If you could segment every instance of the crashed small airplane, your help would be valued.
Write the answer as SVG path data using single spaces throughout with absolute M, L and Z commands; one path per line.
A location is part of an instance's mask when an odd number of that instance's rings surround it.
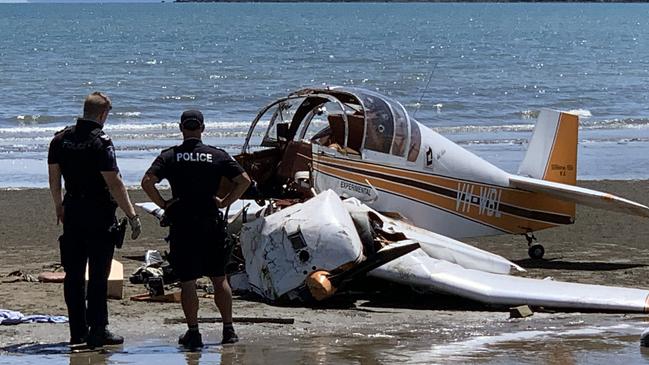
M 414 225 L 451 238 L 463 238 L 504 234 L 521 234 L 527 238 L 529 257 L 542 258 L 545 251 L 542 245 L 533 243 L 533 232 L 559 225 L 575 223 L 575 202 L 602 209 L 649 217 L 649 207 L 613 195 L 576 186 L 577 168 L 578 116 L 562 112 L 542 109 L 517 176 L 504 171 L 449 140 L 412 118 L 400 103 L 372 91 L 347 87 L 303 88 L 262 108 L 252 123 L 240 155 L 235 157 L 257 183 L 263 198 L 304 198 L 305 182 L 318 193 L 332 188 L 340 197 L 355 197 L 378 211 L 398 213 Z M 270 122 L 259 144 L 253 146 L 253 137 L 261 120 Z
M 574 223 L 575 203 L 649 217 L 649 207 L 604 193 L 576 187 L 576 151 L 578 120 L 574 115 L 547 110 L 541 113 L 520 172 L 523 176 L 510 174 L 488 163 L 414 120 L 399 103 L 374 92 L 353 88 L 331 87 L 300 90 L 263 108 L 252 123 L 241 153 L 235 157 L 257 183 L 256 192 L 230 206 L 228 232 L 236 238 L 243 268 L 229 275 L 234 288 L 251 291 L 271 302 L 305 302 L 326 300 L 359 276 L 366 275 L 413 287 L 420 291 L 449 294 L 496 306 L 527 305 L 561 309 L 636 312 L 649 312 L 649 290 L 541 280 L 509 275 L 510 270 L 525 270 L 504 258 L 458 241 L 453 238 L 510 233 L 531 236 L 532 232 L 561 224 Z M 139 206 L 161 219 L 164 212 L 151 202 Z M 544 250 L 541 245 L 530 245 L 529 256 L 541 258 Z M 269 120 L 265 134 L 254 133 L 262 120 Z M 252 140 L 262 135 L 258 145 L 253 147 Z

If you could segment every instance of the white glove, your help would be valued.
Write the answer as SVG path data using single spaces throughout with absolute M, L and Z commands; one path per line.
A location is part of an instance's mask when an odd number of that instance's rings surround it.
M 139 216 L 137 214 L 131 218 L 128 218 L 128 222 L 130 226 L 131 230 L 131 239 L 135 240 L 136 239 L 138 238 L 141 232 L 141 224 Z

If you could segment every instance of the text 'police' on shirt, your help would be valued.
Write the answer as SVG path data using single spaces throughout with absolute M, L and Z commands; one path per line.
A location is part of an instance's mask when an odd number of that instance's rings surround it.
M 207 162 L 211 163 L 212 161 L 212 154 L 206 153 L 186 152 L 184 153 L 177 153 L 176 156 L 176 161 L 180 161 L 201 162 Z

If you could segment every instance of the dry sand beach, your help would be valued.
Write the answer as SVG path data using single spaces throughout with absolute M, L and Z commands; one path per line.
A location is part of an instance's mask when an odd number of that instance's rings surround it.
M 335 308 L 296 308 L 271 306 L 239 297 L 235 299 L 234 312 L 237 317 L 292 318 L 295 324 L 236 323 L 242 342 L 233 346 L 220 347 L 220 324 L 201 324 L 208 346 L 201 354 L 181 353 L 176 345 L 177 335 L 184 331 L 184 324 L 166 324 L 165 320 L 183 318 L 179 304 L 133 302 L 128 297 L 146 292 L 142 285 L 132 285 L 125 280 L 125 299 L 109 301 L 111 328 L 126 337 L 125 346 L 103 353 L 69 354 L 64 342 L 68 339 L 67 324 L 23 324 L 15 326 L 0 326 L 0 363 L 70 363 L 219 363 L 347 363 L 352 364 L 477 362 L 484 363 L 553 363 L 557 364 L 614 362 L 641 363 L 649 359 L 639 345 L 639 336 L 649 318 L 645 315 L 562 313 L 538 313 L 526 319 L 510 320 L 506 309 L 494 310 L 479 306 L 464 306 L 452 299 L 428 296 L 413 303 L 413 294 L 398 293 L 393 297 L 354 297 L 353 303 Z M 581 207 L 578 211 L 576 224 L 539 232 L 535 235 L 546 248 L 545 260 L 537 261 L 528 260 L 525 240 L 519 236 L 504 236 L 465 241 L 514 261 L 527 269 L 526 276 L 596 284 L 615 285 L 649 289 L 649 255 L 649 220 Z M 0 308 L 19 311 L 25 314 L 66 315 L 61 284 L 30 282 L 6 282 L 8 274 L 17 270 L 36 276 L 50 265 L 59 262 L 57 238 L 62 227 L 57 227 L 48 191 L 44 189 L 0 191 Z M 127 278 L 141 263 L 125 257 L 143 255 L 147 249 L 166 250 L 165 233 L 150 216 L 143 217 L 143 233 L 139 240 L 126 242 L 115 258 L 123 263 Z M 583 181 L 579 185 L 613 193 L 645 204 L 649 203 L 649 181 Z M 218 317 L 210 298 L 202 298 L 201 317 Z M 147 201 L 141 191 L 131 191 L 134 202 Z

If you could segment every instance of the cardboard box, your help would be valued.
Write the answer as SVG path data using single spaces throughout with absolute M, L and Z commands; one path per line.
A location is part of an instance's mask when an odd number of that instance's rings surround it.
M 113 299 L 123 299 L 123 284 L 124 280 L 123 265 L 118 261 L 113 259 L 111 265 L 110 272 L 108 280 L 108 290 L 107 297 Z M 85 272 L 86 285 L 87 285 L 89 276 L 88 271 L 88 266 L 86 266 L 86 274 Z

